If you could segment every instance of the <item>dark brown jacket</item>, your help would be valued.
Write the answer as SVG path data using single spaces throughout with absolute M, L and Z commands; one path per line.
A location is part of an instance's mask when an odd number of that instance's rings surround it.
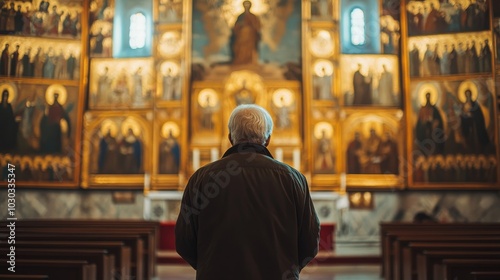
M 196 271 L 198 280 L 264 280 L 299 279 L 299 272 L 317 254 L 320 227 L 310 195 L 306 179 L 301 173 L 287 165 L 275 160 L 264 146 L 246 143 L 233 146 L 224 154 L 223 158 L 199 169 L 190 179 L 184 193 L 180 212 L 175 229 L 177 251 Z

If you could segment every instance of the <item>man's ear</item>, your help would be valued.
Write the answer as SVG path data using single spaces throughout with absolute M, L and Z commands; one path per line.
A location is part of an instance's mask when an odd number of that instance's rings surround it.
M 233 145 L 234 145 L 231 137 L 231 133 L 228 133 L 228 138 L 232 146 Z
M 268 146 L 270 142 L 271 137 L 270 135 L 264 144 L 265 148 L 266 147 Z

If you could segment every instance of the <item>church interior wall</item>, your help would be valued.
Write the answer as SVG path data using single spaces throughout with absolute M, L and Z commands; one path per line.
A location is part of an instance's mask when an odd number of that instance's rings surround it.
M 477 192 L 466 191 L 450 192 L 434 192 L 430 191 L 416 192 L 377 192 L 373 193 L 374 207 L 370 210 L 361 210 L 351 209 L 339 200 L 330 200 L 314 199 L 317 213 L 322 223 L 336 223 L 336 235 L 339 240 L 368 241 L 377 241 L 379 237 L 379 223 L 391 221 L 411 221 L 416 213 L 424 211 L 441 222 L 500 222 L 500 193 L 487 191 Z M 17 201 L 16 216 L 20 219 L 39 219 L 46 218 L 69 219 L 142 219 L 145 211 L 149 211 L 153 220 L 174 222 L 179 210 L 179 202 L 175 200 L 164 200 L 152 203 L 150 209 L 144 209 L 144 195 L 140 192 L 133 192 L 135 198 L 133 202 L 121 203 L 113 201 L 113 191 L 42 190 L 28 189 L 17 192 Z M 0 208 L 7 208 L 7 197 L 3 195 L 0 199 Z M 6 213 L 0 213 L 0 219 L 6 218 Z

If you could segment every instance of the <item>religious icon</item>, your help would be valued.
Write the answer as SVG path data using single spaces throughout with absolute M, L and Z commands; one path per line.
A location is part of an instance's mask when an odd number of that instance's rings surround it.
M 316 144 L 314 166 L 315 173 L 322 174 L 331 174 L 335 173 L 335 159 L 333 147 L 332 143 L 333 135 L 333 130 L 332 125 L 326 122 L 320 122 L 315 125 L 314 130 L 314 136 Z
M 95 0 L 90 3 L 89 16 L 89 26 L 91 26 L 92 27 L 95 22 L 104 21 L 111 22 L 112 24 L 114 15 L 113 16 L 114 10 L 114 1 L 100 0 Z
M 65 87 L 61 85 L 56 84 L 48 87 L 46 91 L 45 98 L 47 104 L 45 112 L 40 121 L 40 152 L 48 154 L 61 153 L 67 149 L 67 142 L 71 134 L 71 123 L 68 112 L 72 110 L 74 104 L 68 104 L 68 106 L 64 107 L 67 99 L 67 91 Z
M 362 64 L 359 63 L 356 70 L 353 75 L 353 93 L 354 97 L 353 100 L 352 105 L 372 105 L 372 74 L 369 69 L 367 75 L 363 75 L 361 72 L 362 68 Z
M 76 38 L 80 36 L 81 28 L 81 14 L 83 9 L 81 5 L 65 5 L 65 3 L 49 3 L 49 1 L 41 1 L 36 11 L 37 6 L 33 9 L 34 4 L 30 3 L 16 2 L 11 2 L 9 6 L 6 1 L 4 7 L 2 7 L 2 13 L 0 23 L 0 34 L 5 34 L 44 37 L 63 37 Z
M 363 168 L 363 173 L 372 174 L 381 174 L 381 160 L 380 145 L 382 141 L 381 137 L 374 128 L 370 128 L 370 133 L 367 139 L 366 139 L 364 152 L 365 160 Z
M 352 115 L 349 120 L 349 126 L 346 130 L 348 139 L 346 143 L 346 170 L 347 174 L 384 174 L 399 175 L 399 156 L 400 152 L 398 132 L 399 127 L 397 119 L 389 119 L 375 115 Z
M 263 93 L 267 92 L 264 86 L 263 77 L 251 71 L 245 70 L 233 71 L 225 82 L 224 89 L 224 95 L 228 97 L 225 100 L 224 105 L 231 110 L 235 107 L 242 104 L 261 104 L 265 102 L 265 97 Z M 226 118 L 229 118 L 230 111 L 226 113 Z
M 457 182 L 495 182 L 497 176 L 488 176 L 492 181 L 484 181 L 484 177 L 475 177 L 474 172 L 481 172 L 486 173 L 491 164 L 488 158 L 495 155 L 496 147 L 494 140 L 495 118 L 493 114 L 494 108 L 492 92 L 493 86 L 491 79 L 471 79 L 471 80 L 447 82 L 424 82 L 412 84 L 413 107 L 413 128 L 412 132 L 415 138 L 410 151 L 415 164 L 413 180 L 414 184 L 434 182 L 446 183 Z M 445 177 L 440 176 L 444 173 L 449 174 Z
M 246 82 L 244 79 L 242 83 L 242 88 L 240 89 L 234 94 L 235 102 L 237 106 L 243 104 L 251 104 L 255 103 L 255 97 L 251 90 L 246 87 Z
M 457 1 L 453 2 L 447 1 L 434 1 L 428 0 L 422 1 L 412 0 L 407 2 L 408 32 L 410 36 L 436 34 L 465 32 L 489 30 L 489 1 Z
M 10 62 L 9 46 L 11 46 L 7 43 L 6 43 L 2 51 L 0 59 L 0 75 L 5 76 L 9 76 L 10 74 L 10 67 L 9 60 Z
M 275 91 L 272 96 L 272 101 L 273 107 L 275 114 L 275 122 L 276 128 L 281 129 L 287 129 L 292 127 L 292 122 L 290 117 L 290 113 L 295 109 L 295 100 L 293 93 L 288 89 L 281 88 Z
M 493 22 L 494 27 L 493 28 L 495 39 L 495 45 L 496 63 L 498 64 L 500 61 L 500 18 L 495 18 Z
M 345 104 L 349 106 L 374 106 L 395 107 L 400 105 L 401 99 L 401 93 L 399 81 L 399 73 L 397 67 L 397 56 L 354 55 L 356 56 L 343 56 L 341 62 L 341 68 L 343 72 L 342 79 L 342 89 Z
M 39 129 L 37 129 L 37 124 L 35 120 L 42 114 L 45 108 L 45 102 L 41 96 L 38 96 L 36 90 L 27 96 L 20 99 L 16 106 L 16 122 L 18 123 L 17 146 L 17 151 L 21 154 L 31 154 L 38 153 L 39 147 Z
M 432 84 L 421 87 L 419 96 L 421 107 L 418 113 L 418 117 L 415 130 L 416 139 L 419 147 L 425 147 L 425 142 L 434 137 L 432 136 L 439 132 L 444 133 L 444 122 L 441 113 L 436 104 L 438 97 L 437 88 Z M 444 152 L 444 142 L 438 140 L 434 148 L 428 152 L 431 154 L 438 154 Z
M 164 33 L 160 36 L 157 48 L 160 55 L 167 58 L 176 57 L 180 54 L 184 46 L 184 42 L 181 33 L 169 31 Z
M 161 76 L 160 80 L 161 82 L 161 89 L 158 93 L 162 100 L 170 101 L 177 100 L 181 100 L 182 83 L 182 79 L 180 75 L 181 70 L 179 64 L 171 61 L 166 61 L 161 64 L 160 68 Z
M 448 35 L 442 35 L 438 37 L 428 37 L 424 38 L 416 37 L 409 38 L 409 49 L 410 77 L 425 77 L 463 74 L 492 73 L 493 53 L 492 36 L 487 32 L 481 33 L 460 34 Z
M 310 50 L 313 55 L 317 57 L 328 57 L 332 55 L 335 49 L 334 43 L 333 36 L 329 31 L 325 30 L 318 30 L 314 32 L 310 42 Z
M 0 138 L 0 157 L 11 154 L 12 160 L 16 160 L 19 165 L 16 175 L 21 185 L 25 184 L 31 186 L 42 184 L 47 181 L 61 183 L 65 185 L 74 185 L 75 161 L 73 154 L 74 148 L 77 144 L 78 126 L 76 114 L 77 96 L 78 88 L 76 87 L 53 84 L 49 86 L 43 85 L 1 83 L 0 88 L 2 99 L 0 103 L 0 128 L 4 133 Z
M 162 138 L 160 144 L 160 155 L 158 165 L 160 174 L 178 174 L 180 165 L 180 147 L 178 141 L 178 139 L 180 132 L 179 126 L 175 123 L 170 121 L 164 123 L 161 128 L 161 136 Z
M 400 38 L 401 37 L 400 30 L 400 22 L 390 15 L 384 15 L 386 16 L 381 16 L 380 21 L 381 26 L 380 27 L 382 47 L 382 53 L 387 54 L 399 54 Z
M 295 31 L 300 30 L 301 22 L 301 2 L 296 0 L 258 2 L 250 1 L 232 1 L 210 2 L 197 0 L 193 2 L 192 18 L 193 33 L 192 48 L 192 80 L 201 80 L 224 79 L 234 70 L 250 70 L 258 72 L 265 70 L 280 79 L 296 80 L 301 78 L 300 71 L 300 34 Z
M 478 102 L 478 89 L 474 82 L 470 80 L 461 83 L 458 89 L 458 97 L 462 111 L 460 114 L 461 125 L 464 142 L 467 151 L 474 154 L 483 154 L 492 144 L 491 140 L 486 127 L 486 117 L 481 106 Z
M 90 53 L 90 57 L 112 57 L 112 36 L 113 30 L 114 8 L 114 1 L 106 1 L 108 0 L 101 1 L 97 0 L 90 3 L 89 18 L 89 31 Z
M 131 103 L 130 89 L 130 85 L 129 74 L 126 68 L 122 68 L 119 72 L 119 73 L 114 82 L 112 93 L 111 97 L 112 95 L 113 102 L 123 106 L 123 105 Z
M 101 104 L 105 102 L 112 102 L 109 100 L 105 100 L 111 98 L 111 88 L 112 90 L 111 84 L 112 80 L 109 76 L 109 69 L 108 67 L 104 67 L 100 73 L 97 75 L 99 75 L 97 83 L 97 92 L 94 99 L 95 99 L 95 104 Z
M 33 172 L 32 167 L 33 165 L 32 160 L 31 158 L 27 156 L 23 156 L 21 159 L 21 164 L 20 169 L 21 167 L 20 173 L 17 179 L 25 181 L 29 181 L 33 180 Z
M 132 77 L 133 90 L 132 95 L 132 102 L 137 105 L 143 105 L 145 92 L 144 94 L 143 81 L 144 77 L 143 76 L 143 67 L 139 67 L 133 72 Z
M 332 100 L 333 98 L 332 92 L 333 88 L 332 87 L 333 65 L 330 61 L 326 60 L 319 60 L 313 63 L 313 67 L 314 71 L 313 84 L 314 99 L 323 100 Z
M 332 10 L 333 12 L 331 0 L 314 0 L 312 1 L 311 2 L 311 16 L 313 20 L 323 20 L 328 21 L 326 20 L 331 20 L 332 16 Z
M 204 89 L 199 93 L 198 98 L 198 104 L 200 108 L 200 112 L 199 119 L 200 125 L 203 130 L 212 130 L 215 128 L 214 117 L 213 118 L 214 113 L 218 111 L 220 107 L 219 98 L 216 92 L 212 89 Z
M 250 11 L 252 4 L 249 0 L 243 2 L 244 11 L 237 18 L 232 29 L 231 42 L 230 44 L 232 56 L 231 62 L 235 65 L 242 64 L 256 64 L 258 61 L 258 49 L 261 33 L 261 24 L 258 17 Z
M 148 139 L 152 139 L 152 132 L 148 122 L 144 113 L 129 111 L 126 117 L 120 112 L 89 112 L 85 114 L 84 119 L 85 130 L 84 133 L 84 139 L 89 139 L 83 142 L 83 160 L 81 176 L 81 185 L 85 187 L 97 187 L 101 186 L 118 187 L 128 186 L 131 187 L 140 187 L 144 185 L 144 173 L 150 173 L 150 143 Z
M 142 173 L 143 167 L 142 158 L 143 150 L 141 136 L 141 129 L 138 123 L 132 118 L 127 118 L 129 119 L 124 120 L 121 126 L 121 132 L 122 138 L 118 145 L 118 147 L 121 163 L 121 173 L 128 174 L 135 174 Z
M 90 57 L 111 57 L 112 53 L 112 23 L 104 21 L 98 21 L 92 25 L 89 36 L 90 40 Z
M 158 6 L 159 14 L 158 21 L 161 23 L 174 23 L 181 22 L 182 18 L 182 10 L 183 2 L 179 0 L 160 0 L 159 3 L 159 8 Z
M 90 66 L 92 70 L 90 74 L 89 90 L 90 94 L 90 100 L 89 104 L 91 108 L 105 109 L 106 108 L 142 108 L 150 106 L 155 89 L 154 79 L 151 59 L 93 59 Z
M 362 154 L 362 147 L 363 145 L 361 141 L 361 136 L 360 132 L 355 132 L 354 137 L 349 143 L 347 147 L 347 156 L 346 154 L 347 162 L 347 173 L 352 174 L 361 174 L 362 172 L 361 163 L 360 159 Z
M 373 198 L 373 196 L 371 192 L 352 192 L 348 194 L 349 204 L 349 208 L 352 209 L 373 209 L 374 205 Z
M 120 165 L 120 157 L 117 138 L 118 134 L 118 129 L 117 125 L 112 119 L 107 119 L 102 122 L 101 126 L 100 133 L 101 138 L 99 142 L 98 170 L 98 173 L 105 174 L 117 174 L 121 172 L 119 167 Z
M 0 85 L 1 98 L 0 107 L 0 131 L 2 131 L 2 137 L 0 137 L 0 153 L 4 153 L 14 151 L 17 147 L 17 126 L 13 109 L 12 104 L 15 100 L 17 96 L 17 89 L 14 84 L 5 83 Z
M 79 58 L 77 58 L 80 52 L 81 44 L 77 41 L 58 39 L 57 49 L 52 45 L 47 43 L 47 39 L 24 37 L 4 36 L 0 38 L 0 46 L 3 46 L 0 58 L 0 75 L 13 77 L 34 78 L 50 79 L 69 80 L 74 80 L 79 78 Z

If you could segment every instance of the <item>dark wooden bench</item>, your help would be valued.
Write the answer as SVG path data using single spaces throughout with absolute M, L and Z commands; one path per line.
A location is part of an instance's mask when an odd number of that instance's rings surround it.
M 424 235 L 431 236 L 453 236 L 459 234 L 463 236 L 473 236 L 477 235 L 490 236 L 496 236 L 500 235 L 500 223 L 454 223 L 450 224 L 428 223 L 412 223 L 390 222 L 380 224 L 381 248 L 382 257 L 381 274 L 386 280 L 399 280 L 403 279 L 403 272 L 400 264 L 402 259 L 401 252 L 401 248 L 408 244 L 408 240 L 403 244 L 398 241 L 401 237 L 406 236 Z M 395 250 L 394 246 L 398 247 Z
M 52 280 L 95 280 L 96 276 L 95 265 L 84 261 L 62 260 L 54 260 L 32 259 L 24 260 L 26 259 L 16 259 L 16 264 L 15 271 L 19 274 L 36 274 L 47 275 Z M 0 259 L 0 269 L 6 269 L 7 259 Z
M 17 239 L 15 244 L 16 250 L 20 248 L 25 249 L 74 249 L 78 250 L 83 249 L 101 249 L 106 250 L 115 256 L 115 275 L 120 277 L 114 277 L 117 279 L 129 279 L 130 273 L 130 257 L 131 251 L 129 247 L 125 246 L 123 242 L 119 242 L 115 241 L 111 242 L 97 241 L 93 242 L 87 241 L 26 241 Z M 2 243 L 0 246 L 1 249 L 8 248 L 8 244 Z
M 500 279 L 500 269 L 497 271 L 492 271 L 484 272 L 474 271 L 469 274 L 474 278 L 471 279 L 476 280 L 496 280 Z
M 448 236 L 440 235 L 436 236 L 428 235 L 423 235 L 421 236 L 404 236 L 399 238 L 395 243 L 400 243 L 394 245 L 394 272 L 403 271 L 402 279 L 417 279 L 417 256 L 422 251 L 411 250 L 408 245 L 412 242 L 430 242 L 438 244 L 451 243 L 464 243 L 468 244 L 493 243 L 500 244 L 500 236 L 494 236 L 490 235 L 484 236 L 477 236 L 473 235 L 467 236 Z
M 496 252 L 472 251 L 425 251 L 417 256 L 417 270 L 418 280 L 431 280 L 436 278 L 436 275 L 434 275 L 434 267 L 441 264 L 443 260 L 447 258 L 456 259 L 467 259 L 471 258 L 476 259 L 500 259 L 500 251 Z
M 48 279 L 50 278 L 46 275 L 24 275 L 16 274 L 12 273 L 11 275 L 9 274 L 0 274 L 0 279 L 6 279 L 25 280 L 33 280 L 37 279 L 38 280 L 43 279 L 43 280 Z
M 442 274 L 445 278 L 444 279 L 469 280 L 472 278 L 471 272 L 485 272 L 492 271 L 490 272 L 498 271 L 500 267 L 500 260 L 496 259 L 444 259 L 442 266 Z
M 144 275 L 144 279 L 150 279 L 156 275 L 156 254 L 159 242 L 159 222 L 136 220 L 77 220 L 79 219 L 71 220 L 45 219 L 43 220 L 24 220 L 16 222 L 16 229 L 21 228 L 37 228 L 54 229 L 56 228 L 75 229 L 91 231 L 102 233 L 113 229 L 115 233 L 120 231 L 132 234 L 136 234 L 140 235 L 144 242 L 143 263 L 145 264 Z M 1 222 L 0 227 L 1 229 L 2 223 Z
M 131 261 L 130 259 L 131 275 L 137 280 L 143 280 L 144 272 L 144 258 L 142 258 L 144 251 L 144 243 L 139 235 L 129 234 L 122 232 L 111 232 L 107 231 L 103 233 L 93 232 L 87 232 L 86 230 L 74 229 L 57 229 L 53 230 L 47 229 L 31 229 L 21 228 L 16 231 L 16 237 L 22 240 L 67 241 L 118 241 L 122 242 L 127 246 L 131 248 Z
M 16 248 L 16 258 L 21 259 L 30 259 L 63 260 L 83 260 L 96 265 L 96 280 L 107 280 L 112 279 L 112 276 L 115 275 L 114 271 L 115 260 L 113 255 L 109 254 L 107 250 L 97 249 L 42 249 L 28 248 L 30 249 L 22 248 Z
M 487 242 L 481 243 L 466 242 L 462 243 L 435 242 L 411 242 L 408 247 L 403 249 L 403 258 L 405 263 L 409 263 L 410 259 L 413 254 L 421 254 L 425 251 L 429 252 L 434 251 L 454 251 L 489 252 L 500 252 L 500 244 L 492 244 Z M 409 271 L 405 270 L 405 276 L 404 280 L 416 279 L 421 276 L 414 274 L 406 275 Z M 434 270 L 438 265 L 437 263 L 434 267 L 430 267 L 429 269 Z M 447 259 L 451 258 L 451 256 L 444 258 Z

